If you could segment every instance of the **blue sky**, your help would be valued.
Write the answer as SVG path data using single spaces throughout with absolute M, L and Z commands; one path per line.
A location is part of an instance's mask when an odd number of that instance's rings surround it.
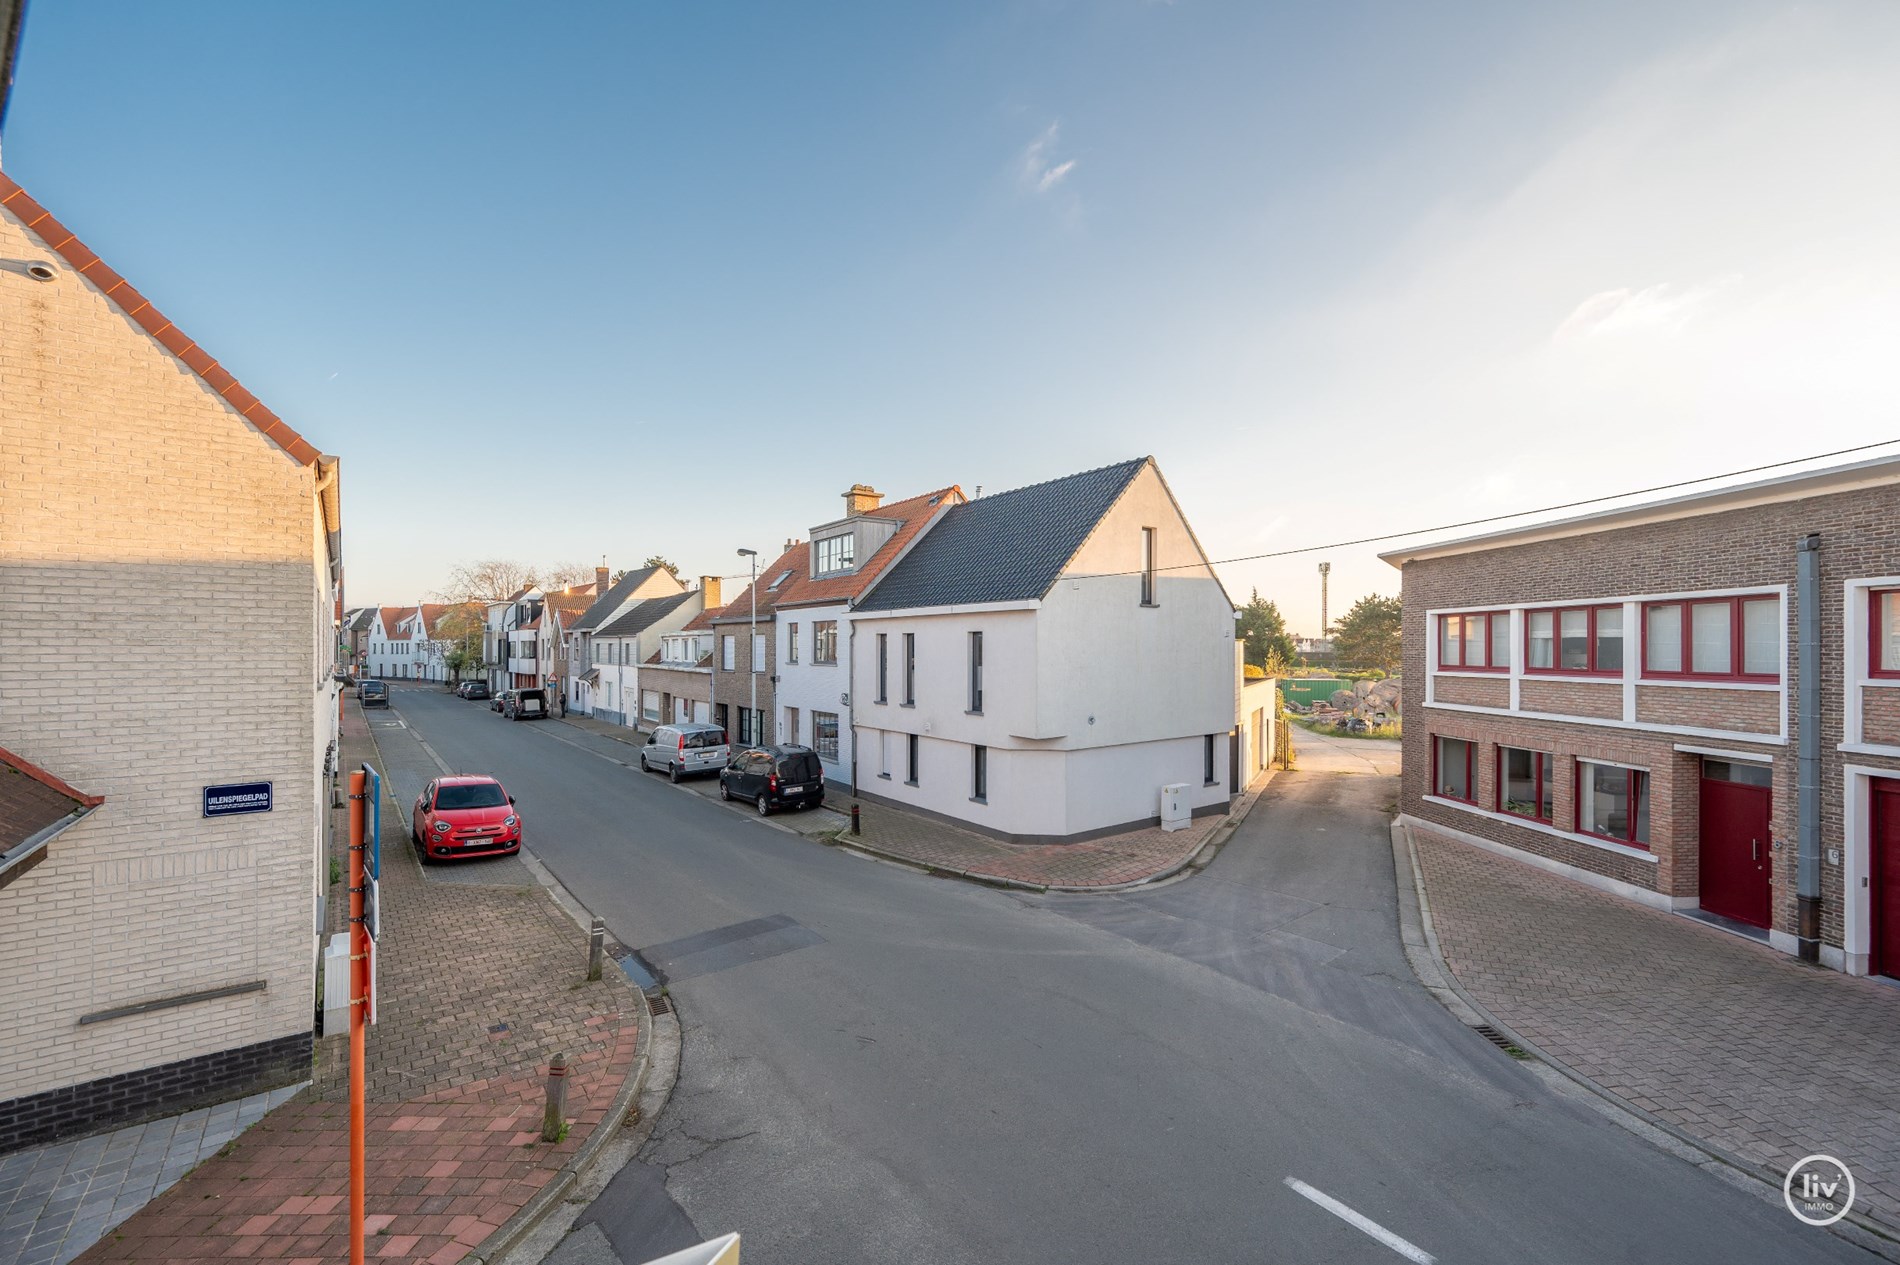
M 770 550 L 839 512 L 841 490 L 863 480 L 896 497 L 954 482 L 993 491 L 1152 452 L 1210 551 L 1222 558 L 1544 504 L 1891 437 L 1898 369 L 1900 16 L 1890 4 L 1302 5 L 1119 2 L 922 5 L 105 5 L 33 0 L 5 142 L 5 168 L 316 445 L 343 458 L 351 601 L 406 602 L 437 587 L 454 561 L 485 556 L 625 565 L 662 551 L 689 573 L 734 571 L 738 545 Z M 1230 589 L 1276 597 L 1299 632 L 1318 622 L 1314 556 L 1224 568 Z M 1398 579 L 1365 548 L 1332 552 L 1334 607 Z

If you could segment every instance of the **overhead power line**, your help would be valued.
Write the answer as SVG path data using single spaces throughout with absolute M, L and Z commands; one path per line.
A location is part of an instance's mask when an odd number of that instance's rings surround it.
M 1553 512 L 1678 489 L 1717 480 L 1764 472 L 1804 463 L 1855 454 L 1900 443 L 1900 438 L 1872 443 L 1727 472 L 1575 501 L 1435 526 L 1218 560 L 1208 563 L 1181 564 L 1156 570 L 1190 569 L 1204 565 L 1219 566 L 1284 557 L 1383 542 L 1500 522 L 1532 515 Z M 1142 572 L 1135 570 L 1109 574 L 1135 575 Z

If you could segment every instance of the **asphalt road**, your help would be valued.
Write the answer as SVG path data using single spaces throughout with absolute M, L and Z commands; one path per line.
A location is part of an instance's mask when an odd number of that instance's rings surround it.
M 681 1079 L 644 1153 L 607 1188 L 552 1260 L 632 1264 L 732 1228 L 743 1232 L 746 1261 L 779 1265 L 994 1262 L 1708 1262 L 1873 1261 L 1872 1257 L 1652 1147 L 1543 1083 L 1443 1011 L 1413 980 L 1399 945 L 1385 810 L 1397 791 L 1393 778 L 1326 771 L 1283 774 L 1205 875 L 1123 896 L 1022 896 L 918 875 L 803 839 L 624 767 L 632 749 L 557 722 L 513 723 L 440 692 L 396 687 L 394 707 L 458 771 L 498 774 L 520 801 L 530 849 L 625 942 L 666 972 L 685 1032 Z

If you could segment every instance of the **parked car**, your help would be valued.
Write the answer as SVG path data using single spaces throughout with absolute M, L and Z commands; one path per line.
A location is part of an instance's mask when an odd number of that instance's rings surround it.
M 723 800 L 751 800 L 760 816 L 767 816 L 775 809 L 789 807 L 815 808 L 823 805 L 825 788 L 822 766 L 815 752 L 809 747 L 785 745 L 748 748 L 732 758 L 720 774 L 720 793 Z
M 526 720 L 546 718 L 549 714 L 546 691 L 538 688 L 508 691 L 503 713 L 506 718 L 512 720 Z
M 716 772 L 725 767 L 730 753 L 726 732 L 721 726 L 704 723 L 683 723 L 658 726 L 639 755 L 642 771 L 664 770 L 675 783 L 688 774 Z
M 411 835 L 424 861 L 510 854 L 520 851 L 523 827 L 513 799 L 495 778 L 484 776 L 446 776 L 429 783 L 414 804 Z
M 359 702 L 363 708 L 381 707 L 388 708 L 389 702 L 386 684 L 380 681 L 363 681 L 357 686 Z
M 491 693 L 488 683 L 480 681 L 468 681 L 461 684 L 459 691 L 461 697 L 471 700 L 487 700 Z
M 490 702 L 491 710 L 500 713 L 504 712 L 507 701 L 515 692 L 507 689 L 495 692 Z

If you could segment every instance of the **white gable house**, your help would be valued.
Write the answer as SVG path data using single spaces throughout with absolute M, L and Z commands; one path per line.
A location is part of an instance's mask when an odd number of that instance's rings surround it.
M 1157 823 L 1163 786 L 1182 785 L 1195 815 L 1227 811 L 1230 782 L 1230 734 L 1235 724 L 1235 610 L 1151 457 L 955 505 L 854 603 L 856 642 L 851 678 L 860 792 L 1020 842 L 1074 840 Z

